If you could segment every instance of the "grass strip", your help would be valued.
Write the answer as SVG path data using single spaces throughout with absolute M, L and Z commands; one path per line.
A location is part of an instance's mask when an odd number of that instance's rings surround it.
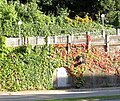
M 120 95 L 114 95 L 110 96 L 100 96 L 88 97 L 74 98 L 70 98 L 58 99 L 44 100 L 41 101 L 80 101 L 85 100 L 83 101 L 91 100 L 89 101 L 96 100 L 109 100 L 116 99 L 120 99 Z M 39 99 L 38 101 L 40 101 Z

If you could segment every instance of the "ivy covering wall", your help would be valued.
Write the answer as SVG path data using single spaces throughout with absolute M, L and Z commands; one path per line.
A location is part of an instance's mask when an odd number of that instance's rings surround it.
M 47 45 L 39 46 L 37 46 L 33 48 L 30 46 L 22 46 L 15 48 L 9 48 L 5 46 L 5 37 L 0 37 L 0 91 L 15 91 L 24 90 L 47 89 L 52 89 L 53 87 L 53 82 L 52 78 L 54 69 L 60 67 L 60 62 L 59 58 L 55 58 L 51 60 L 50 61 L 50 57 L 53 55 L 53 51 L 54 52 L 52 47 Z
M 61 2 L 58 8 L 57 15 L 54 15 L 55 13 L 48 12 L 44 11 L 44 7 L 51 4 L 52 6 L 52 0 L 27 0 L 27 1 L 23 3 L 23 0 L 0 0 L 0 91 L 17 91 L 21 90 L 40 89 L 52 89 L 53 87 L 52 75 L 55 68 L 57 68 L 63 66 L 67 64 L 64 60 L 64 57 L 60 54 L 54 55 L 56 54 L 53 46 L 49 46 L 46 44 L 47 45 L 33 47 L 29 46 L 22 46 L 15 48 L 9 48 L 5 45 L 6 37 L 18 37 L 19 28 L 18 23 L 18 21 L 22 20 L 21 31 L 21 36 L 27 37 L 28 36 L 41 36 L 58 35 L 71 34 L 81 33 L 87 31 L 95 32 L 98 35 L 97 31 L 101 31 L 102 26 L 99 22 L 94 22 L 92 18 L 86 11 L 85 16 L 80 17 L 80 15 L 75 15 L 73 19 L 72 20 L 69 16 L 68 18 L 69 13 L 69 9 L 60 6 L 64 3 Z M 105 29 L 108 30 L 113 30 L 113 26 L 109 25 L 105 25 Z M 96 61 L 91 63 L 99 63 L 101 67 L 101 61 Z M 73 59 L 75 58 L 70 58 L 70 63 L 75 60 Z M 117 6 L 116 13 L 119 9 L 119 5 L 115 5 Z M 104 6 L 104 2 L 101 2 L 101 6 Z M 78 3 L 72 1 L 76 1 L 75 0 L 71 0 L 74 4 Z M 108 2 L 112 5 L 114 3 L 110 2 Z M 119 57 L 118 59 L 118 67 L 119 65 Z M 110 60 L 110 65 L 111 67 L 112 63 Z M 104 14 L 105 11 L 100 12 Z M 89 54 L 87 53 L 86 53 L 86 57 Z M 43 6 L 40 6 L 42 2 Z M 107 12 L 107 10 L 109 8 L 105 8 Z M 108 18 L 112 17 L 110 16 L 108 15 Z M 49 13 L 47 14 L 45 16 L 45 13 Z M 90 59 L 91 62 L 91 58 L 87 57 Z M 100 56 L 98 53 L 98 57 Z M 112 12 L 111 13 L 113 16 Z M 112 20 L 111 23 L 113 22 Z M 94 60 L 97 58 L 93 59 Z M 106 60 L 108 59 L 107 57 Z

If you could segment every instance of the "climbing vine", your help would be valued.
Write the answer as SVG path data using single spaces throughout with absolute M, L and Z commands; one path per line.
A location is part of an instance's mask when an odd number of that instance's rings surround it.
M 44 89 L 52 89 L 53 87 L 53 80 L 52 82 L 53 71 L 60 65 L 59 60 L 60 59 L 52 59 L 51 61 L 49 57 L 52 56 L 53 52 L 54 52 L 52 47 L 47 45 L 40 46 L 36 46 L 33 48 L 30 46 L 21 46 L 14 48 L 9 48 L 5 46 L 4 42 L 5 42 L 4 37 L 2 38 L 0 38 L 0 42 L 4 44 L 0 44 L 2 48 L 0 48 L 0 85 L 0 91 L 14 91 L 27 90 Z
M 94 47 L 93 46 L 90 50 L 86 49 L 89 47 L 85 44 L 67 44 L 69 45 L 62 44 L 58 44 L 54 46 L 56 50 L 56 53 L 59 54 L 62 59 L 64 64 L 63 65 L 67 70 L 74 78 L 75 79 L 77 80 L 77 83 L 80 82 L 82 86 L 84 83 L 84 79 L 83 77 L 86 70 L 88 70 L 92 72 L 93 73 L 97 72 L 98 73 L 102 72 L 106 74 L 107 75 L 112 75 L 110 74 L 120 76 L 120 51 L 115 53 L 116 55 L 115 57 L 111 57 L 108 53 L 102 51 Z
M 86 70 L 92 71 L 90 72 L 93 73 L 96 71 L 99 72 L 103 72 L 109 75 L 110 74 L 120 76 L 120 50 L 116 52 L 114 57 L 112 57 L 108 54 L 94 47 L 93 47 L 89 50 L 88 51 L 88 46 L 85 44 L 64 44 L 46 45 L 31 47 L 33 46 L 25 46 L 25 45 L 14 48 L 8 48 L 5 44 L 6 38 L 2 36 L 0 38 L 0 91 L 17 91 L 21 90 L 40 89 L 49 89 L 53 88 L 53 82 L 52 78 L 54 70 L 59 67 L 63 67 L 67 69 L 67 70 L 72 76 L 75 80 L 75 84 L 82 86 L 84 85 L 84 74 Z

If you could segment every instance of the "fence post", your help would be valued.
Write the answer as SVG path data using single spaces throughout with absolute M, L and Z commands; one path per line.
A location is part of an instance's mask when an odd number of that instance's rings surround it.
M 92 39 L 91 35 L 87 32 L 86 33 L 86 39 L 87 49 L 90 50 L 91 48 L 91 43 Z
M 24 45 L 24 39 L 25 38 L 21 37 L 21 45 Z
M 101 30 L 102 37 L 105 38 L 105 30 Z
M 109 46 L 110 36 L 106 34 L 105 37 L 105 41 L 106 47 L 105 51 L 109 53 Z
M 39 37 L 36 37 L 36 45 L 38 45 L 38 41 Z
M 116 35 L 120 35 L 120 28 L 116 28 Z
M 72 33 L 71 38 L 71 43 L 73 43 L 74 39 L 74 35 Z
M 54 36 L 54 44 L 58 43 L 57 42 L 57 36 Z
M 50 42 L 50 36 L 48 36 L 47 39 L 47 43 L 49 46 Z
M 21 44 L 21 36 L 18 40 L 18 46 L 22 45 Z
M 71 36 L 69 35 L 67 35 L 67 44 L 71 43 Z
M 29 42 L 29 39 L 26 37 L 24 37 L 24 45 L 26 45 L 27 46 Z
M 70 48 L 71 44 L 70 46 L 71 42 L 71 36 L 69 35 L 67 35 L 67 52 L 70 52 Z

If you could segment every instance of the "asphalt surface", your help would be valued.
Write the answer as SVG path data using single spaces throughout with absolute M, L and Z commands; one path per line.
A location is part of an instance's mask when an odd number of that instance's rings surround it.
M 86 89 L 72 89 L 56 90 L 47 90 L 33 91 L 29 91 L 13 92 L 0 92 L 0 101 L 34 101 L 39 100 L 43 101 L 41 100 L 55 99 L 70 98 L 77 98 L 84 97 L 99 96 L 107 96 L 116 95 L 120 95 L 120 87 L 116 87 L 118 88 L 102 88 Z M 120 99 L 115 99 L 117 100 L 104 100 L 107 101 L 120 101 Z M 102 101 L 98 99 L 97 99 L 97 101 Z

